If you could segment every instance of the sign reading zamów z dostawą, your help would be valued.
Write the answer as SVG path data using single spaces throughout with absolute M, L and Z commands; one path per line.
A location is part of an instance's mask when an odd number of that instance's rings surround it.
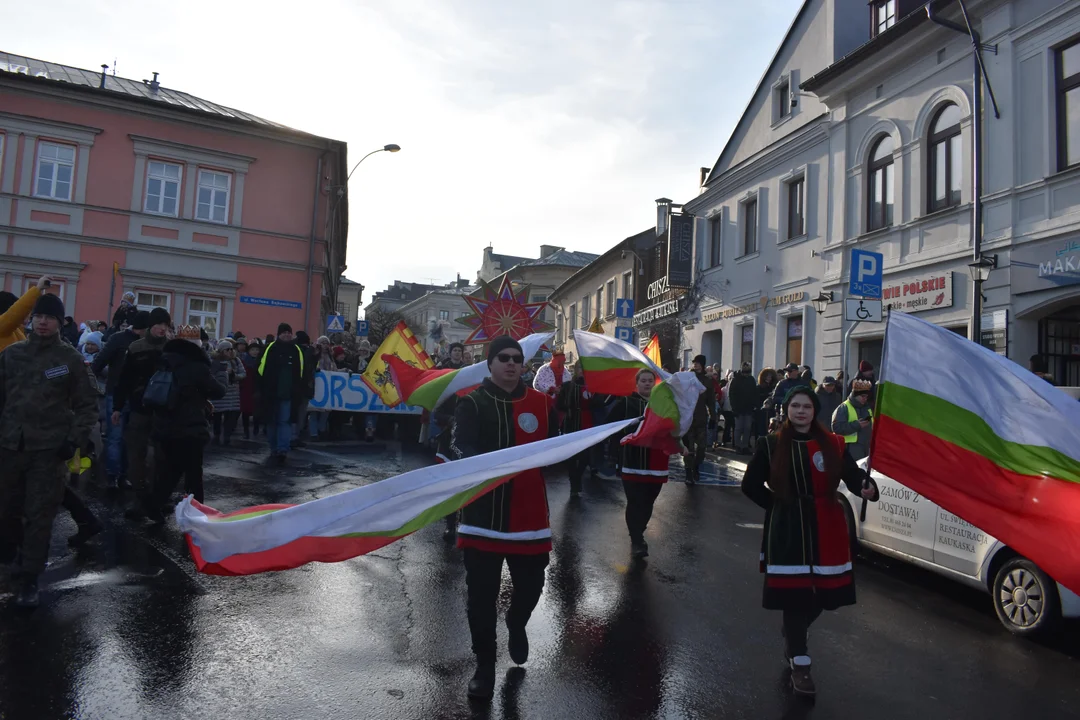
M 687 214 L 671 214 L 669 225 L 667 279 L 669 286 L 675 288 L 690 288 L 693 278 L 693 250 L 694 216 Z

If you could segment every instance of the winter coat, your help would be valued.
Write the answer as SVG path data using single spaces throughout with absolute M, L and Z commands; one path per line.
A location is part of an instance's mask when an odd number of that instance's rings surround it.
M 236 412 L 241 410 L 240 383 L 246 378 L 246 370 L 242 362 L 237 359 L 228 360 L 223 357 L 212 361 L 211 367 L 214 378 L 226 388 L 224 396 L 213 404 L 215 412 Z
M 274 421 L 279 401 L 291 401 L 290 422 L 297 422 L 300 409 L 306 406 L 308 401 L 305 375 L 315 372 L 312 364 L 299 346 L 292 342 L 274 341 L 265 349 L 261 358 L 258 371 L 259 416 L 267 423 Z M 281 379 L 283 373 L 289 373 L 288 386 L 289 391 L 287 397 L 279 397 L 282 384 Z
M 739 372 L 735 374 L 728 386 L 728 394 L 730 398 L 732 412 L 737 415 L 750 414 L 759 407 L 761 403 L 755 380 L 750 373 Z
M 695 408 L 691 427 L 703 427 L 709 422 L 715 422 L 716 418 L 716 398 L 713 385 L 706 374 L 702 373 L 695 373 L 698 380 L 705 387 L 705 391 L 699 395 Z
M 57 334 L 46 338 L 33 334 L 27 339 L 9 346 L 0 355 L 0 447 L 9 450 L 70 450 L 73 455 L 75 447 L 86 447 L 92 428 L 98 420 L 97 398 L 82 356 Z
M 824 421 L 831 423 L 836 409 L 843 400 L 842 396 L 838 388 L 831 393 L 827 392 L 819 385 L 815 392 L 821 405 L 821 408 L 818 415 Z
M 742 480 L 743 493 L 766 511 L 761 554 L 761 570 L 765 575 L 763 607 L 776 610 L 812 608 L 817 604 L 826 611 L 856 603 L 850 541 L 845 513 L 837 489 L 841 479 L 853 494 L 860 495 L 867 473 L 859 468 L 838 436 L 824 434 L 825 441 L 833 443 L 837 452 L 842 453 L 839 477 L 828 477 L 817 440 L 807 435 L 794 434 L 791 471 L 792 498 L 781 499 L 767 486 L 778 441 L 778 435 L 771 435 L 760 439 Z
M 585 390 L 585 384 L 583 376 L 563 384 L 556 401 L 556 409 L 564 414 L 562 431 L 568 433 L 591 428 L 598 424 L 596 414 L 602 411 L 607 397 L 594 395 Z
M 861 460 L 869 455 L 870 442 L 872 431 L 872 423 L 863 428 L 858 421 L 868 418 L 872 419 L 872 412 L 868 404 L 859 406 L 850 396 L 848 400 L 837 407 L 832 416 L 831 431 L 842 437 L 852 435 L 856 436 L 856 441 L 848 444 L 848 449 L 855 460 Z M 849 407 L 855 409 L 856 421 L 849 421 Z
M 259 359 L 244 353 L 240 359 L 244 367 L 245 373 L 239 384 L 240 410 L 243 415 L 254 415 L 258 410 L 258 371 Z
M 210 437 L 210 401 L 220 400 L 225 394 L 227 388 L 212 376 L 210 361 L 202 348 L 186 340 L 174 339 L 164 345 L 156 370 L 168 369 L 172 372 L 176 398 L 175 405 L 170 408 L 154 408 L 153 413 L 153 436 L 159 440 L 198 439 L 208 441 Z
M 656 483 L 667 483 L 670 466 L 670 454 L 661 449 L 627 444 L 618 444 L 619 462 L 621 480 L 627 482 Z M 608 419 L 610 423 L 644 415 L 648 400 L 636 392 L 631 396 L 617 398 Z M 632 434 L 639 427 L 632 425 L 621 433 L 620 438 Z
M 92 366 L 94 373 L 98 376 L 106 376 L 106 394 L 110 395 L 114 393 L 122 371 L 123 363 L 129 348 L 140 337 L 130 329 L 113 335 L 106 343 L 104 347 L 94 360 Z
M 298 345 L 302 352 L 304 357 L 303 387 L 304 393 L 304 399 L 309 401 L 314 398 L 315 392 L 315 373 L 317 369 L 318 361 L 314 348 L 309 345 Z M 307 402 L 303 404 L 306 406 Z
M 800 376 L 793 379 L 789 378 L 785 378 L 779 382 L 773 392 L 772 397 L 774 408 L 781 407 L 788 392 L 792 389 L 796 387 L 802 386 L 810 388 L 810 384 L 809 379 Z
M 114 313 L 110 329 L 119 332 L 122 325 L 126 323 L 130 326 L 134 324 L 139 311 L 137 307 L 127 302 L 122 302 L 120 306 Z
M 121 372 L 114 388 L 113 399 L 113 411 L 120 411 L 129 406 L 132 412 L 149 413 L 142 407 L 142 396 L 147 384 L 157 368 L 159 359 L 167 341 L 165 337 L 157 338 L 148 332 L 146 336 L 131 343 L 121 367 Z
M 7 310 L 0 317 L 0 352 L 10 345 L 25 339 L 24 327 L 25 321 L 32 311 L 33 307 L 40 295 L 38 288 L 33 286 Z
M 60 332 L 63 340 L 74 347 L 78 344 L 78 341 L 82 331 L 80 329 L 78 325 L 73 322 L 73 323 L 65 325 L 61 328 Z
M 532 385 L 533 389 L 546 394 L 551 394 L 556 387 L 556 379 L 550 361 L 541 366 L 534 378 Z M 573 378 L 572 374 L 565 367 L 563 370 L 563 377 L 560 385 L 570 382 Z

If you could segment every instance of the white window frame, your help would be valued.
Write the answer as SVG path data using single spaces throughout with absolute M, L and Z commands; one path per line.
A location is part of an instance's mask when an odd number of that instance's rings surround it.
M 569 306 L 569 316 L 570 320 L 569 331 L 571 333 L 578 328 L 577 304 L 574 303 Z
M 78 157 L 78 150 L 76 146 L 68 144 L 43 140 L 38 143 L 35 166 L 33 193 L 34 197 L 45 198 L 67 202 L 71 202 L 75 183 L 75 168 Z M 60 167 L 69 167 L 71 176 L 68 183 L 67 196 L 56 195 L 57 173 Z M 41 170 L 44 163 L 50 163 L 53 167 L 53 174 L 51 182 L 50 192 L 46 194 L 39 192 L 39 185 L 41 178 Z M 59 159 L 59 152 L 61 148 L 70 150 L 72 154 L 72 159 L 70 163 Z M 57 148 L 57 158 L 43 158 L 42 153 L 48 148 Z
M 162 160 L 148 159 L 147 166 L 144 199 L 144 211 L 151 214 L 173 217 L 179 217 L 181 191 L 183 179 L 183 165 Z M 165 197 L 165 185 L 173 182 L 176 186 L 175 203 L 175 212 L 168 212 L 163 209 Z M 151 207 L 150 180 L 159 180 L 162 184 L 162 193 L 154 198 L 158 208 Z M 160 165 L 164 168 L 173 167 L 178 171 L 177 179 L 170 178 L 163 174 L 154 174 L 154 164 Z
M 52 280 L 50 287 L 46 292 L 55 289 L 53 293 L 63 302 L 65 299 L 66 281 L 62 281 Z M 22 292 L 20 295 L 24 294 L 36 286 L 41 276 L 39 275 L 28 275 L 24 277 Z
M 588 293 L 582 299 L 580 305 L 582 321 L 581 329 L 588 329 L 592 322 L 591 309 L 591 304 L 592 294 Z
M 199 168 L 197 176 L 195 204 L 195 220 L 220 224 L 228 224 L 232 174 L 215 170 Z M 213 201 L 219 192 L 224 192 L 224 216 L 222 220 L 213 220 L 213 209 L 216 205 Z M 203 204 L 200 199 L 201 192 L 204 188 L 211 190 L 211 201 L 208 206 L 209 210 L 209 216 L 201 216 L 201 208 Z M 226 186 L 223 191 L 214 182 L 204 183 L 204 178 L 209 176 L 222 177 L 226 178 Z
M 450 320 L 450 310 L 439 310 L 439 320 Z
M 150 311 L 157 307 L 161 307 L 171 312 L 171 306 L 172 294 L 167 292 L 151 289 L 134 289 L 137 309 L 141 310 Z M 140 303 L 140 295 L 149 295 L 152 302 L 156 297 L 164 297 L 165 301 L 163 305 L 154 303 L 150 304 L 144 303 Z
M 746 327 L 751 329 L 751 337 L 750 346 L 751 350 L 750 357 L 751 368 L 755 366 L 754 359 L 756 352 L 756 322 L 745 322 L 740 324 L 735 325 L 737 342 L 736 347 L 738 348 L 733 367 L 740 367 L 743 361 L 742 352 L 744 344 L 743 336 Z
M 214 333 L 207 330 L 207 334 L 212 338 L 219 336 L 221 329 L 222 305 L 222 300 L 219 298 L 200 296 L 193 296 L 189 295 L 186 300 L 185 324 L 196 325 L 206 330 L 206 326 L 202 322 L 212 317 L 215 321 Z M 191 304 L 195 301 L 210 302 L 215 303 L 217 307 L 216 312 L 212 312 L 204 310 L 194 310 Z M 192 318 L 197 318 L 201 321 L 197 323 L 192 322 Z
M 793 80 L 792 74 L 787 73 L 780 76 L 771 87 L 771 107 L 772 127 L 776 127 L 788 121 L 794 114 L 796 107 L 791 103 Z M 782 92 L 786 85 L 787 112 L 782 114 L 784 103 Z
M 739 202 L 738 245 L 738 260 L 755 257 L 759 254 L 761 248 L 760 219 L 760 204 L 758 190 L 748 191 L 744 199 Z M 752 221 L 754 223 L 755 237 L 754 250 L 746 252 L 746 238 L 748 223 Z M 751 219 L 750 206 L 753 206 L 753 216 Z
M 608 318 L 614 317 L 616 313 L 617 295 L 618 290 L 616 278 L 610 278 L 605 284 L 606 306 L 605 311 Z
M 625 271 L 622 275 L 621 293 L 622 291 L 621 299 L 633 299 L 633 271 Z
M 782 245 L 799 241 L 807 238 L 809 233 L 808 202 L 808 172 L 804 165 L 781 179 L 781 232 L 778 237 L 778 244 Z M 802 186 L 800 194 L 803 212 L 802 219 L 802 232 L 797 235 L 791 236 L 790 231 L 790 189 L 792 185 L 801 182 Z
M 705 258 L 705 269 L 723 267 L 723 226 L 724 212 L 722 208 L 706 218 L 706 240 L 703 254 Z M 715 246 L 717 263 L 713 264 L 713 252 Z

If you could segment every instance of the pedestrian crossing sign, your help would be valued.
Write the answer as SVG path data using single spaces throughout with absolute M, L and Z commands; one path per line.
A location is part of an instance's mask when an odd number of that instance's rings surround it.
M 344 324 L 343 315 L 335 314 L 328 316 L 327 333 L 344 332 Z

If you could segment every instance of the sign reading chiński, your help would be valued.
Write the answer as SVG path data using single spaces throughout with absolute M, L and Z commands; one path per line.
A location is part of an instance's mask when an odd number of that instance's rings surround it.
M 910 313 L 951 307 L 953 303 L 953 271 L 943 271 L 935 274 L 917 276 L 903 280 L 885 279 L 882 296 L 883 305 L 891 310 Z
M 671 214 L 669 226 L 667 280 L 670 287 L 677 288 L 687 288 L 691 286 L 693 278 L 693 264 L 692 260 L 693 250 L 694 216 L 685 214 Z

